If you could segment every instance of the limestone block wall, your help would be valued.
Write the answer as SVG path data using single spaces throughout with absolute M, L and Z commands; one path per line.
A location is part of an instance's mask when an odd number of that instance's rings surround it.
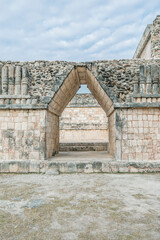
M 152 24 L 148 24 L 146 28 L 138 45 L 133 57 L 134 59 L 136 58 L 147 59 L 151 58 L 151 50 L 152 46 L 151 39 L 152 28 L 153 26 Z
M 47 111 L 46 114 L 46 158 L 50 158 L 56 153 L 58 153 L 59 149 L 59 117 L 51 112 Z
M 116 145 L 116 125 L 115 127 L 116 120 L 115 118 L 116 114 L 114 111 L 108 118 L 109 135 L 109 153 L 114 156 L 115 155 Z
M 67 107 L 63 112 L 60 119 L 60 142 L 73 142 L 102 141 L 108 142 L 108 122 L 107 117 L 105 113 L 101 107 L 77 107 L 73 108 Z
M 93 96 L 92 94 L 76 94 L 75 96 L 67 106 L 61 115 L 59 123 L 60 123 L 60 142 L 92 142 L 96 141 L 103 142 L 108 142 L 108 119 L 105 112 L 104 111 L 100 106 L 97 101 Z
M 148 108 L 142 109 L 143 108 L 139 109 L 123 109 L 121 113 L 122 113 L 122 160 L 130 160 L 128 161 L 135 160 L 139 161 L 143 160 L 145 161 L 152 160 L 160 160 L 160 109 L 158 108 Z
M 139 56 L 139 58 L 146 59 L 150 59 L 151 57 L 151 38 L 149 38 L 143 50 Z
M 45 131 L 46 127 L 45 118 L 46 110 L 12 110 L 6 109 L 8 110 L 0 110 L 0 159 L 3 160 L 11 160 L 9 159 L 18 160 L 23 159 L 27 160 L 28 159 L 41 160 L 45 158 Z

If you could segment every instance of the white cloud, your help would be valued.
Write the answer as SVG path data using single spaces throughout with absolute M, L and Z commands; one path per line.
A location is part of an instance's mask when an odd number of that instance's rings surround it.
M 106 59 L 132 58 L 134 52 L 145 28 L 147 24 L 152 23 L 156 15 L 160 13 L 159 0 L 146 1 L 144 0 L 88 0 L 84 2 L 79 0 L 13 0 L 0 0 L 1 11 L 0 20 L 0 60 L 35 60 L 39 59 L 50 60 L 85 61 L 91 60 Z

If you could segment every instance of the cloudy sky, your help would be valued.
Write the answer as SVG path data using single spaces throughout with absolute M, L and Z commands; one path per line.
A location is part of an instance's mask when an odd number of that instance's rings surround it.
M 152 23 L 156 16 L 160 13 L 160 4 L 159 0 L 0 0 L 0 60 L 18 60 L 22 61 L 43 60 L 53 60 L 84 61 L 110 59 L 132 58 L 133 54 L 147 24 Z

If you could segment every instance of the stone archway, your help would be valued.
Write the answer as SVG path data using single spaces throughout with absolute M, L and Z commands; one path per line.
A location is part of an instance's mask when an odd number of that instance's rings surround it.
M 47 124 L 46 125 L 46 158 L 52 157 L 53 153 L 59 153 L 59 117 L 65 108 L 71 100 L 75 95 L 79 88 L 81 84 L 87 84 L 88 87 L 92 94 L 105 112 L 108 118 L 109 136 L 109 153 L 114 156 L 115 154 L 116 135 L 115 124 L 115 113 L 113 104 L 111 100 L 92 73 L 84 66 L 75 66 L 64 81 L 63 83 L 49 104 L 48 111 L 49 109 L 46 119 Z

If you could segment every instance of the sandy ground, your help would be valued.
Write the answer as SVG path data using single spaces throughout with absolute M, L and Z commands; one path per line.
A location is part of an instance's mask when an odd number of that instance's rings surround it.
M 44 240 L 60 240 L 72 240 L 76 239 L 89 240 L 146 240 L 160 240 L 160 174 L 80 174 L 56 175 L 58 176 L 48 175 L 43 175 L 29 174 L 27 175 L 0 175 L 0 240 Z

